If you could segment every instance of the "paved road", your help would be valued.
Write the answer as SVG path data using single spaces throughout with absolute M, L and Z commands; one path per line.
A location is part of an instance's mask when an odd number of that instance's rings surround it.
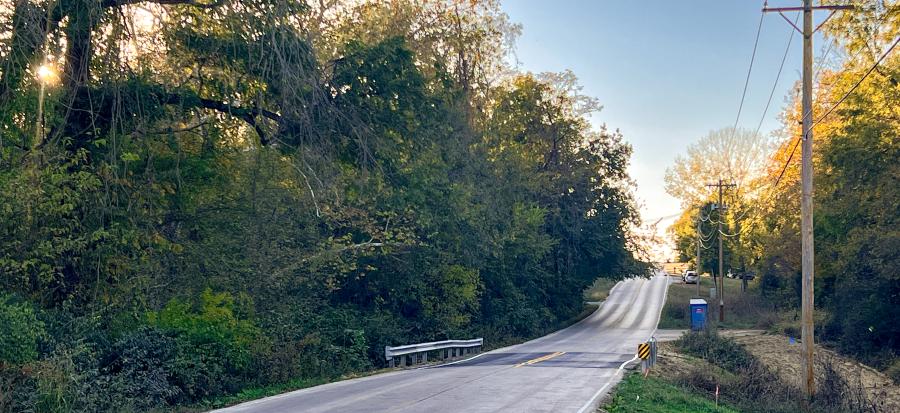
M 591 412 L 598 400 L 621 375 L 620 365 L 633 357 L 637 344 L 645 340 L 655 331 L 668 284 L 668 276 L 657 276 L 650 279 L 633 279 L 619 283 L 599 309 L 581 322 L 561 331 L 524 343 L 484 353 L 470 360 L 437 367 L 392 372 L 314 387 L 246 403 L 216 411 L 220 413 L 341 412 L 573 412 Z

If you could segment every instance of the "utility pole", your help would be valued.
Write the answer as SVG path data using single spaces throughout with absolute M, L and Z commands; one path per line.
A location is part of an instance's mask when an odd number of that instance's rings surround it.
M 701 262 L 701 250 L 702 234 L 701 230 L 702 218 L 701 220 L 702 212 L 702 206 L 698 213 L 697 224 L 697 248 L 696 261 L 697 283 L 697 297 L 700 298 L 701 288 L 701 278 L 700 274 Z
M 718 255 L 718 271 L 721 281 L 721 287 L 719 293 L 720 302 L 719 303 L 719 321 L 723 323 L 725 318 L 724 313 L 724 290 L 725 278 L 723 268 L 723 251 L 722 222 L 724 215 L 725 208 L 722 202 L 722 181 L 720 177 L 718 184 L 719 193 L 717 207 L 719 212 L 717 222 Z
M 722 223 L 724 215 L 725 207 L 722 200 L 723 196 L 723 188 L 737 186 L 734 183 L 725 184 L 720 177 L 716 184 L 708 184 L 709 187 L 718 187 L 718 201 L 716 205 L 718 211 L 717 228 L 718 250 L 718 274 L 720 279 L 721 287 L 717 288 L 717 293 L 719 297 L 719 321 L 724 323 L 724 290 L 725 278 L 723 270 L 724 266 L 723 259 L 723 240 Z
M 813 25 L 813 10 L 831 10 L 830 14 L 825 21 L 831 18 L 837 11 L 851 9 L 855 6 L 843 5 L 831 5 L 813 6 L 812 0 L 803 0 L 803 7 L 763 8 L 763 12 L 777 12 L 797 30 L 803 35 L 802 119 L 801 202 L 801 244 L 802 286 L 801 333 L 803 350 L 801 355 L 804 389 L 809 401 L 815 393 L 814 362 L 814 326 L 813 321 L 814 299 L 814 256 L 813 233 L 813 170 L 812 159 L 813 137 L 813 108 L 812 104 L 813 60 L 812 40 L 815 33 L 825 22 L 820 23 L 814 30 Z M 795 25 L 784 15 L 784 11 L 803 11 L 803 30 Z

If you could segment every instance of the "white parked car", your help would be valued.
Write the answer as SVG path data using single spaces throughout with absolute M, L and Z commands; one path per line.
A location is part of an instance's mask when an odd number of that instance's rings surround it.
M 690 270 L 688 270 L 683 273 L 682 278 L 684 283 L 687 284 L 695 284 L 699 281 L 699 276 L 696 271 Z

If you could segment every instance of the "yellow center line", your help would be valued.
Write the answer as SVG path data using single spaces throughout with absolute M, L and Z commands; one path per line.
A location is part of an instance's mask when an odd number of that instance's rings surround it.
M 557 352 L 549 354 L 515 365 L 514 367 L 520 367 L 534 364 L 551 359 L 557 357 L 566 353 L 567 352 Z

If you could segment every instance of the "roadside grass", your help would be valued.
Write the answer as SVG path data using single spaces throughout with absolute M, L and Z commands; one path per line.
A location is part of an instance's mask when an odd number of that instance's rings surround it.
M 741 292 L 741 280 L 725 278 L 725 322 L 719 322 L 719 312 L 718 299 L 710 299 L 710 289 L 712 285 L 712 278 L 702 277 L 699 297 L 697 293 L 697 284 L 683 284 L 679 278 L 669 286 L 666 304 L 663 309 L 659 325 L 660 329 L 690 329 L 689 299 L 694 298 L 704 298 L 709 304 L 709 311 L 707 317 L 708 326 L 721 329 L 769 329 L 778 321 L 779 317 L 773 305 L 760 295 L 757 280 L 750 281 L 747 291 Z
M 627 376 L 617 387 L 609 403 L 600 410 L 613 413 L 651 412 L 668 413 L 702 413 L 707 412 L 730 413 L 739 411 L 721 404 L 717 407 L 715 401 L 693 392 L 688 391 L 677 385 L 660 378 L 651 376 L 645 379 L 639 373 L 632 373 Z
M 605 300 L 609 295 L 610 290 L 620 281 L 616 279 L 597 278 L 590 287 L 585 290 L 583 295 L 586 302 L 597 302 Z

